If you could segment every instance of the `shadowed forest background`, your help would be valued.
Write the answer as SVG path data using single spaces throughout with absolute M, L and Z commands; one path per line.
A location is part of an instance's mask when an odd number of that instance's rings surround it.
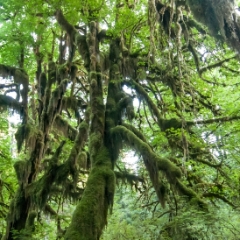
M 240 14 L 237 1 L 229 0 L 95 0 L 40 0 L 0 1 L 0 219 L 0 240 L 56 239 L 75 240 L 150 239 L 163 240 L 238 239 L 240 232 L 240 112 L 240 73 L 239 64 L 240 42 Z

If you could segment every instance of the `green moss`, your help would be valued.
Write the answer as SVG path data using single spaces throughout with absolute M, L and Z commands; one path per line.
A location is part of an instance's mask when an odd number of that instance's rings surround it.
M 102 141 L 103 141 L 101 132 L 96 132 L 98 131 L 94 132 L 90 135 L 89 149 L 91 160 L 96 156 L 97 152 L 97 151 L 100 147 L 102 145 Z
M 15 135 L 15 138 L 17 142 L 17 148 L 18 152 L 20 152 L 23 144 L 25 140 L 27 142 L 29 138 L 31 130 L 31 126 L 28 124 L 24 124 L 20 126 L 17 131 Z
M 158 124 L 162 130 L 162 120 L 161 115 L 157 107 L 149 96 L 147 92 L 145 90 L 141 85 L 134 81 L 124 81 L 124 85 L 125 84 L 130 87 L 134 86 L 134 88 L 140 96 L 144 97 L 143 98 L 146 102 L 150 111 L 157 119 Z
M 191 189 L 189 188 L 185 185 L 178 179 L 176 182 L 177 187 L 180 193 L 184 195 L 189 197 L 189 199 L 193 202 L 191 203 L 197 202 L 199 206 L 200 207 L 206 210 L 208 209 L 207 204 L 199 197 L 201 196 L 198 196 L 196 192 L 195 192 Z
M 84 130 L 82 129 L 87 130 L 89 126 L 87 122 L 86 121 L 82 121 L 80 125 L 79 126 L 79 130 Z
M 81 168 L 86 169 L 87 167 L 87 156 L 86 152 L 83 151 L 79 154 L 77 162 L 78 163 L 78 167 Z
M 31 168 L 30 164 L 26 161 L 18 161 L 14 163 L 14 168 L 16 172 L 17 177 L 19 184 L 25 184 L 23 185 L 27 184 L 29 175 L 30 174 Z
M 181 177 L 181 170 L 173 163 L 170 160 L 161 158 L 156 155 L 152 150 L 150 146 L 145 142 L 143 137 L 142 136 L 140 132 L 139 134 L 135 128 L 134 132 L 130 131 L 130 130 L 123 126 L 115 126 L 111 131 L 114 137 L 115 136 L 119 135 L 121 136 L 123 140 L 125 140 L 127 144 L 131 146 L 142 155 L 147 170 L 148 170 L 150 178 L 153 184 L 155 190 L 158 196 L 159 200 L 163 203 L 163 198 L 164 198 L 163 194 L 163 190 L 161 182 L 159 180 L 159 175 L 158 170 L 159 170 L 163 171 L 166 175 L 168 179 L 169 182 L 175 184 L 177 180 L 177 179 Z M 138 138 L 139 135 L 142 139 Z M 137 133 L 137 135 L 135 134 L 133 133 Z
M 110 166 L 112 165 L 107 163 L 110 162 L 108 150 L 105 147 L 100 148 L 95 160 L 93 161 L 97 163 L 90 173 L 83 196 L 76 209 L 73 215 L 72 221 L 66 233 L 65 238 L 67 240 L 88 240 L 99 239 L 102 231 L 104 227 L 107 223 L 107 215 L 108 209 L 110 209 L 112 205 L 115 188 L 115 175 Z

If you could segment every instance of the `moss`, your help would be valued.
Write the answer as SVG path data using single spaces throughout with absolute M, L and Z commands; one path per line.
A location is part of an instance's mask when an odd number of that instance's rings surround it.
M 77 162 L 78 163 L 78 167 L 80 168 L 87 169 L 87 153 L 83 151 L 79 154 Z
M 14 168 L 16 172 L 17 178 L 20 185 L 22 184 L 25 185 L 28 183 L 28 179 L 31 169 L 31 168 L 30 164 L 26 161 L 18 161 L 14 163 Z
M 110 163 L 109 165 L 110 161 L 109 163 L 110 155 L 108 149 L 104 147 L 101 147 L 96 156 L 93 163 L 94 163 L 94 166 L 99 165 L 97 166 L 102 165 L 109 167 L 111 167 Z
M 185 185 L 179 180 L 177 180 L 176 184 L 178 189 L 180 193 L 184 195 L 189 197 L 189 199 L 193 202 L 191 203 L 197 202 L 199 206 L 200 207 L 206 210 L 208 209 L 206 202 L 205 202 L 200 198 L 201 197 L 197 195 L 197 193 L 193 191 L 193 190 L 189 188 Z
M 158 124 L 161 129 L 162 129 L 162 120 L 161 115 L 157 107 L 149 96 L 148 94 L 141 85 L 134 81 L 124 81 L 124 84 L 130 87 L 133 87 L 134 85 L 134 88 L 140 96 L 142 96 L 146 102 L 150 111 L 157 119 Z
M 100 147 L 102 144 L 103 139 L 102 138 L 102 134 L 99 132 L 93 132 L 90 136 L 89 149 L 91 161 L 94 158 L 97 153 L 97 151 Z
M 90 173 L 86 186 L 86 187 L 81 200 L 76 208 L 72 218 L 72 221 L 66 233 L 65 238 L 67 240 L 88 240 L 99 239 L 102 231 L 104 227 L 107 223 L 107 215 L 108 209 L 110 209 L 112 205 L 115 188 L 115 175 L 109 166 L 112 166 L 109 158 L 109 154 L 106 148 L 102 147 L 99 151 L 94 162 L 99 163 L 95 165 Z
M 76 138 L 77 134 L 77 130 L 73 127 L 70 125 L 69 125 L 68 121 L 64 120 L 61 116 L 62 115 L 57 114 L 55 119 L 54 124 L 55 128 L 63 133 L 63 135 L 73 141 Z
M 163 171 L 166 175 L 170 183 L 176 183 L 177 179 L 181 177 L 181 170 L 173 163 L 171 161 L 167 159 L 163 159 L 159 157 L 155 154 L 147 143 L 142 140 L 130 130 L 123 126 L 116 126 L 118 127 L 114 127 L 111 131 L 113 135 L 113 136 L 120 135 L 125 142 L 129 145 L 131 146 L 142 155 L 146 168 L 149 173 L 150 178 L 153 184 L 155 190 L 159 199 L 163 206 L 164 206 L 164 201 L 163 190 L 161 182 L 159 180 L 159 175 L 158 170 L 159 170 Z M 136 128 L 133 132 L 137 132 Z M 140 132 L 138 135 L 141 136 Z
M 31 129 L 30 125 L 28 124 L 24 124 L 20 126 L 17 131 L 15 135 L 15 138 L 17 142 L 17 148 L 18 152 L 20 152 L 22 148 L 22 146 L 25 140 L 27 142 L 30 135 Z
M 80 125 L 79 126 L 79 130 L 87 130 L 89 125 L 88 124 L 86 121 L 82 121 Z
M 175 183 L 175 178 L 180 178 L 182 174 L 180 168 L 178 167 L 173 163 L 169 160 L 167 159 L 163 159 L 159 157 L 155 160 L 158 162 L 158 168 L 163 171 L 168 175 L 168 179 L 172 181 L 171 182 Z
M 26 225 L 26 228 L 28 231 L 30 233 L 34 231 L 34 221 L 37 216 L 37 213 L 34 211 L 33 211 L 29 213 Z
M 234 1 L 226 0 L 217 1 L 199 0 L 187 0 L 187 3 L 191 10 L 194 16 L 198 21 L 207 26 L 213 36 L 218 40 L 223 41 L 227 41 L 228 44 L 239 52 L 240 46 L 239 42 L 240 36 L 240 26 L 236 16 L 235 15 L 236 13 L 235 8 Z

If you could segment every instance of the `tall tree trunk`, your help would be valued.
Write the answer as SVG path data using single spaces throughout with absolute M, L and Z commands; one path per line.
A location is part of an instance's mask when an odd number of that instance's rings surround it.
M 105 113 L 105 109 L 103 101 L 103 96 L 101 72 L 99 57 L 99 44 L 97 39 L 98 27 L 96 22 L 91 22 L 89 28 L 90 30 L 88 38 L 88 46 L 90 54 L 91 63 L 90 64 L 89 80 L 90 86 L 90 106 L 91 112 L 90 140 L 89 145 L 90 157 L 92 165 L 92 169 L 89 176 L 84 193 L 73 215 L 71 223 L 66 233 L 65 238 L 67 240 L 96 240 L 100 239 L 102 231 L 107 222 L 107 217 L 108 209 L 112 208 L 115 184 L 115 175 L 112 169 L 112 164 L 109 151 L 104 145 Z

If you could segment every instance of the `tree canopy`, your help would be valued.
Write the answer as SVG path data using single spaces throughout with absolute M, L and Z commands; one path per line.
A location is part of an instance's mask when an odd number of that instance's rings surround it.
M 222 239 L 235 239 L 239 236 L 240 165 L 238 144 L 240 140 L 239 87 L 240 19 L 236 3 L 232 0 L 122 0 L 92 1 L 60 0 L 22 1 L 9 0 L 0 2 L 0 142 L 0 212 L 1 222 L 0 228 L 3 240 L 21 239 L 55 239 L 78 240 L 117 239 Z M 131 169 L 130 164 L 133 158 L 138 158 Z M 104 230 L 108 222 L 112 231 Z M 226 220 L 230 215 L 233 221 Z M 140 225 L 143 231 L 137 231 Z M 127 206 L 130 212 L 125 212 Z

